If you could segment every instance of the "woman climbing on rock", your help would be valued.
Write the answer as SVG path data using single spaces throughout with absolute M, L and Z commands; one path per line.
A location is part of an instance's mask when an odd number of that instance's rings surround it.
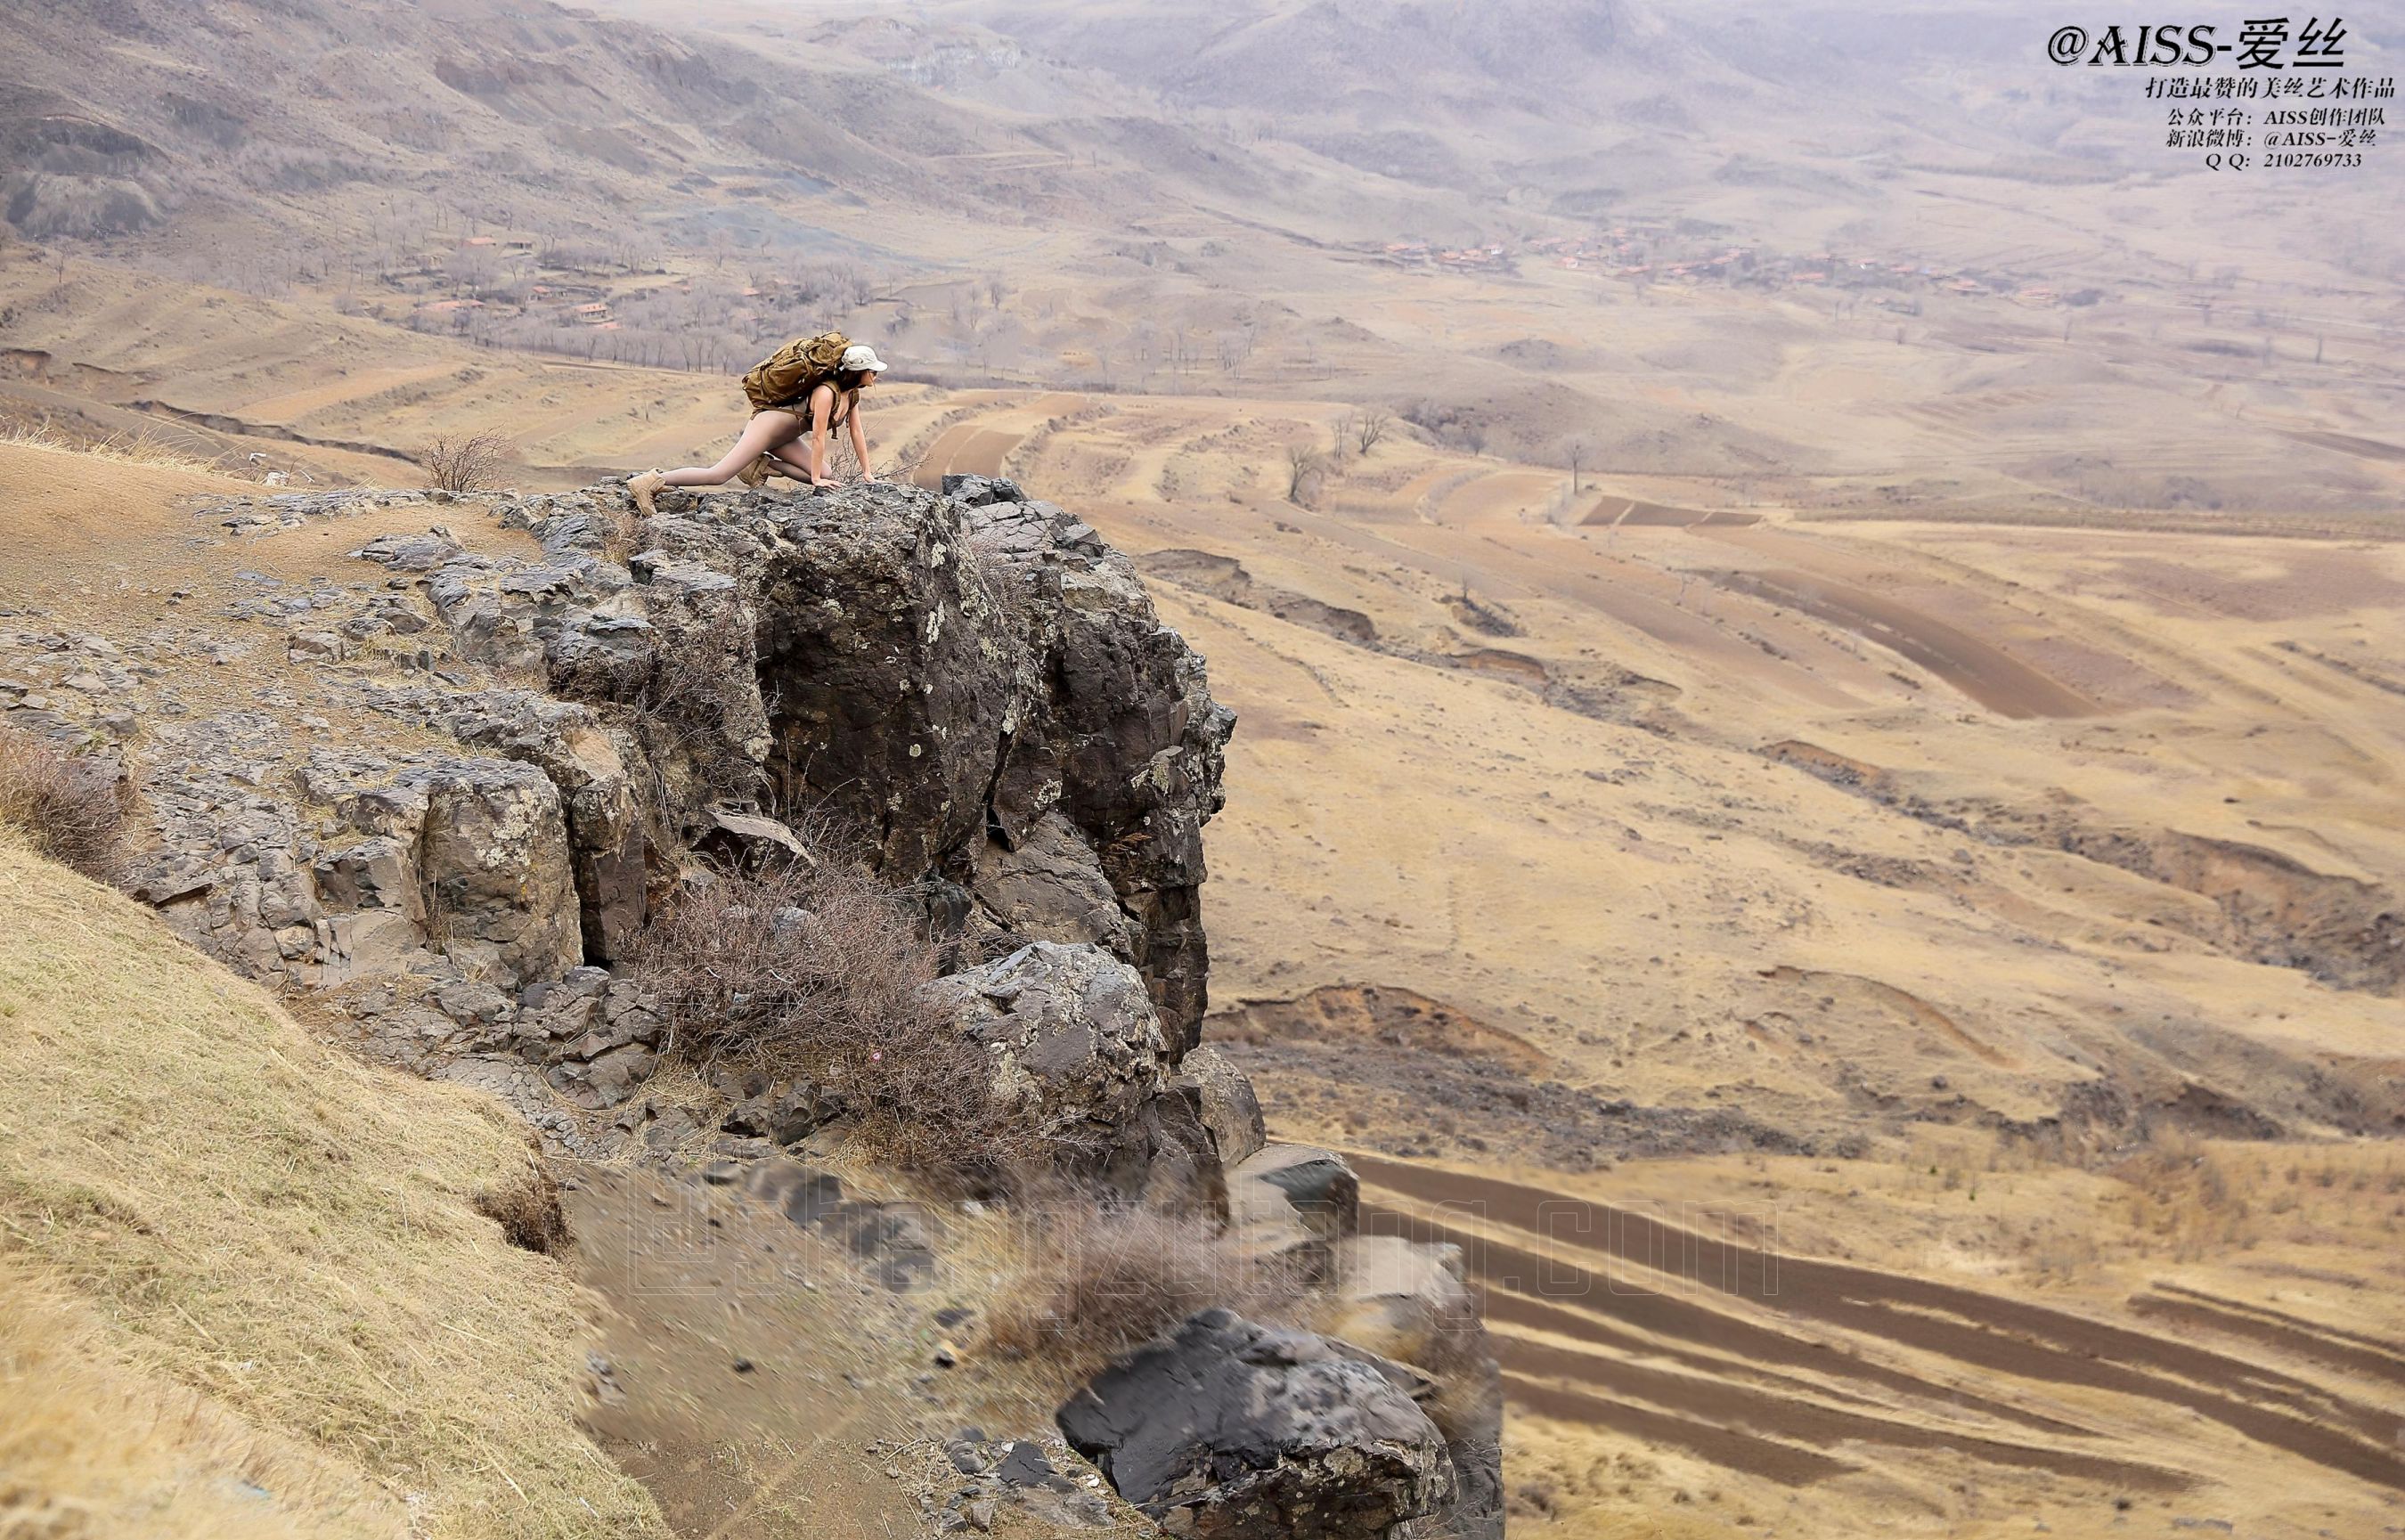
M 830 429 L 846 428 L 865 480 L 871 461 L 858 398 L 887 368 L 869 345 L 851 343 L 840 332 L 795 340 L 744 375 L 743 385 L 754 415 L 728 453 L 713 466 L 647 471 L 629 479 L 628 489 L 646 516 L 654 512 L 654 495 L 666 486 L 716 486 L 739 478 L 755 487 L 772 471 L 808 483 L 815 490 L 835 484 L 827 476 L 827 441 Z

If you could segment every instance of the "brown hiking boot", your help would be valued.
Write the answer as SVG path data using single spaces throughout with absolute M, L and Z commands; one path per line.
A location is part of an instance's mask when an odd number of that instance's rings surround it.
M 747 487 L 756 489 L 767 481 L 771 472 L 767 455 L 763 455 L 738 472 L 738 480 Z
M 626 485 L 635 502 L 646 517 L 654 515 L 656 511 L 654 500 L 655 494 L 667 484 L 664 471 L 654 469 L 629 478 Z

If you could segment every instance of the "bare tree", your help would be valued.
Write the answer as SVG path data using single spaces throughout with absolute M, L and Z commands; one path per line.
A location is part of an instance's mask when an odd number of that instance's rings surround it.
M 501 468 L 511 452 L 510 442 L 498 433 L 481 432 L 470 435 L 439 435 L 428 441 L 417 457 L 432 478 L 434 486 L 443 491 L 463 492 L 491 489 L 499 485 Z
M 1383 409 L 1371 408 L 1351 420 L 1353 441 L 1358 453 L 1365 457 L 1386 436 L 1391 425 L 1391 414 Z
M 1288 501 L 1302 507 L 1325 469 L 1326 455 L 1313 446 L 1297 443 L 1288 446 L 1287 453 L 1289 475 L 1286 497 Z
M 1560 445 L 1560 452 L 1567 467 L 1572 473 L 1572 497 L 1578 495 L 1582 488 L 1581 472 L 1583 466 L 1590 462 L 1594 456 L 1593 441 L 1584 434 L 1574 434 L 1565 439 Z

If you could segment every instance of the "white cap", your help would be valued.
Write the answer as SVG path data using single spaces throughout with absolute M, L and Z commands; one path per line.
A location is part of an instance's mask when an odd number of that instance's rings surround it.
M 849 371 L 883 372 L 887 368 L 871 347 L 865 344 L 852 344 L 846 349 L 840 360 L 840 369 Z

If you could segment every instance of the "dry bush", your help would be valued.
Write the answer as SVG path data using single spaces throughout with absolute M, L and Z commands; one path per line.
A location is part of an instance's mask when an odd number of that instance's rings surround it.
M 0 727 L 0 827 L 12 831 L 39 852 L 95 880 L 109 883 L 116 877 L 131 794 L 112 763 L 91 757 L 69 756 L 19 730 Z
M 864 1141 L 894 1164 L 948 1186 L 985 1192 L 1011 1186 L 1033 1150 L 1033 1136 L 993 1095 L 991 1061 L 927 987 L 936 975 L 936 955 L 905 898 L 862 867 L 827 859 L 750 876 L 726 876 L 682 897 L 648 926 L 636 952 L 636 975 L 661 1001 L 672 1050 L 805 1079 L 840 1100 Z
M 495 489 L 501 484 L 501 469 L 513 452 L 509 441 L 497 433 L 482 432 L 467 435 L 439 435 L 428 440 L 417 456 L 431 477 L 436 489 L 456 493 Z
M 1022 1239 L 1026 1266 L 1000 1294 L 987 1325 L 987 1340 L 998 1352 L 1084 1359 L 1118 1353 L 1161 1334 L 1199 1310 L 1224 1307 L 1255 1321 L 1290 1324 L 1310 1295 L 1305 1279 L 1293 1267 L 1254 1260 L 1218 1242 L 1217 1226 L 1202 1219 L 1172 1216 L 1142 1209 L 1096 1209 L 1090 1197 L 1065 1195 L 1034 1206 L 1035 1231 Z
M 527 1251 L 550 1255 L 565 1248 L 570 1236 L 556 1182 L 536 1154 L 531 1155 L 525 1167 L 502 1183 L 478 1190 L 471 1202 L 476 1211 L 499 1225 L 509 1243 Z

